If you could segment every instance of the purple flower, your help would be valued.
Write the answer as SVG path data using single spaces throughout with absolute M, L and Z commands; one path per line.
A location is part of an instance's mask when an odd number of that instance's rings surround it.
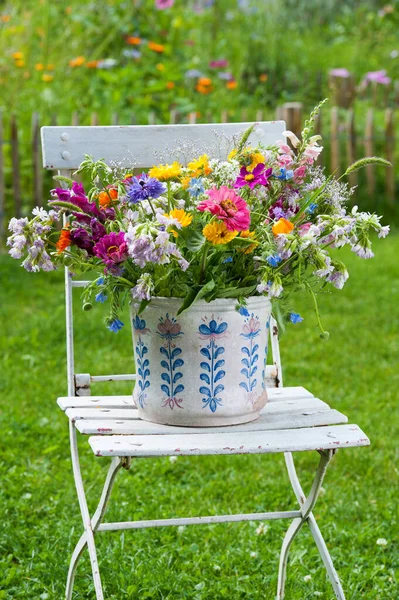
M 132 296 L 137 299 L 142 300 L 151 300 L 151 293 L 154 287 L 154 285 L 149 274 L 143 274 L 137 281 L 136 285 L 132 289 Z
M 143 200 L 151 198 L 157 198 L 166 191 L 166 187 L 156 179 L 151 177 L 147 173 L 143 173 L 138 177 L 133 176 L 126 187 L 128 200 L 131 203 L 135 204 Z
M 106 235 L 106 230 L 102 223 L 100 223 L 97 219 L 93 218 L 90 220 L 90 224 L 92 232 L 93 239 L 96 243 L 99 239 Z
M 117 333 L 121 330 L 124 325 L 124 323 L 118 319 L 116 317 L 115 319 L 109 322 L 107 326 L 109 330 L 115 333 Z
M 73 183 L 70 189 L 56 188 L 51 190 L 51 194 L 58 197 L 59 200 L 63 202 L 67 202 L 74 205 L 82 212 L 97 217 L 97 219 L 103 222 L 107 219 L 114 219 L 115 215 L 115 212 L 113 208 L 99 209 L 95 202 L 90 202 L 85 194 L 84 188 L 81 183 L 73 182 Z M 83 215 L 73 213 L 76 218 L 82 222 L 87 224 L 90 218 Z
M 79 248 L 87 251 L 91 255 L 93 255 L 94 240 L 87 230 L 81 227 L 82 228 L 72 229 L 70 235 L 71 242 Z
M 368 72 L 366 75 L 364 79 L 364 83 L 373 82 L 378 83 L 384 85 L 389 85 L 391 82 L 391 78 L 387 76 L 387 74 L 386 70 L 378 70 L 380 71 L 376 71 Z
M 329 74 L 332 76 L 344 78 L 346 78 L 350 77 L 351 73 L 345 68 L 337 68 L 329 70 Z
M 155 5 L 158 10 L 162 10 L 167 9 L 173 7 L 174 3 L 174 0 L 155 0 Z
M 257 185 L 269 186 L 269 182 L 268 180 L 272 173 L 272 168 L 266 169 L 264 164 L 260 162 L 251 172 L 244 166 L 242 167 L 234 185 L 235 188 L 241 188 L 247 185 L 252 189 Z
M 101 259 L 102 259 L 106 266 L 111 270 L 117 265 L 127 259 L 128 255 L 128 248 L 125 240 L 125 236 L 124 232 L 114 233 L 116 232 L 111 232 L 100 239 L 95 245 L 93 249 L 94 254 Z
M 137 265 L 142 268 L 147 264 L 145 263 L 152 261 L 153 252 L 155 248 L 154 242 L 150 236 L 146 235 L 141 235 L 140 237 L 131 241 L 129 239 L 129 254 Z
M 209 66 L 216 69 L 219 68 L 226 68 L 228 65 L 228 61 L 225 59 L 217 59 L 209 62 Z

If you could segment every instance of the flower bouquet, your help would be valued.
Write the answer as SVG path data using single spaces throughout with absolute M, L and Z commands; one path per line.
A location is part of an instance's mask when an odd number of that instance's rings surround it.
M 291 131 L 284 132 L 291 145 L 282 140 L 270 147 L 247 145 L 252 128 L 240 135 L 226 160 L 200 156 L 183 165 L 177 162 L 152 167 L 148 172 L 137 174 L 87 157 L 76 173 L 91 180 L 87 194 L 82 184 L 59 176 L 62 187 L 53 189 L 50 210 L 34 208 L 33 218 L 11 219 L 9 227 L 12 234 L 7 241 L 14 259 L 25 257 L 22 264 L 28 271 L 51 270 L 62 264 L 76 273 L 91 270 L 99 273 L 83 291 L 83 309 L 90 309 L 96 301 L 110 303 L 106 324 L 115 333 L 123 326 L 120 310 L 127 298 L 131 303 L 137 379 L 135 401 L 144 418 L 179 424 L 209 424 L 208 415 L 220 418 L 211 424 L 237 423 L 255 418 L 266 401 L 265 376 L 268 332 L 271 310 L 281 324 L 303 320 L 290 306 L 298 291 L 312 296 L 322 337 L 327 338 L 318 313 L 316 293 L 327 285 L 342 288 L 349 276 L 345 265 L 330 254 L 330 249 L 348 246 L 361 258 L 372 258 L 370 235 L 374 231 L 384 238 L 390 229 L 381 225 L 379 216 L 348 208 L 353 191 L 344 180 L 346 175 L 368 164 L 390 164 L 379 158 L 365 158 L 350 166 L 340 178 L 326 175 L 316 163 L 322 149 L 319 136 L 310 134 L 318 106 L 311 114 L 299 140 Z M 64 218 L 61 233 L 56 223 Z

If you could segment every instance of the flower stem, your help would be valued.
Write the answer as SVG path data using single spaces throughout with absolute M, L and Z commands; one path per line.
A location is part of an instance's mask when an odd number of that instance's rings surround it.
M 311 294 L 314 303 L 314 307 L 318 324 L 321 333 L 320 337 L 323 339 L 328 339 L 329 335 L 328 331 L 325 331 L 323 327 L 318 309 L 318 305 L 316 296 L 314 292 L 308 284 L 307 285 L 308 289 Z
M 156 217 L 156 213 L 152 203 L 150 199 L 148 197 L 148 201 L 154 216 Z
M 206 245 L 205 243 L 202 256 L 201 263 L 199 279 L 199 284 L 201 284 L 205 275 L 206 263 L 209 248 L 207 243 Z

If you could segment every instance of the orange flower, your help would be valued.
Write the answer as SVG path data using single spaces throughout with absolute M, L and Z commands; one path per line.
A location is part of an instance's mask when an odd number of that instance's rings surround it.
M 58 254 L 62 253 L 65 249 L 71 245 L 70 232 L 68 228 L 64 228 L 61 230 L 61 234 L 56 246 L 58 253 Z
M 11 20 L 11 16 L 7 15 L 1 15 L 0 18 L 1 22 L 6 23 L 10 21 Z
M 197 83 L 196 89 L 198 92 L 205 95 L 210 93 L 213 89 L 212 86 L 205 86 L 198 84 Z
M 19 68 L 21 68 L 25 66 L 25 61 L 22 59 L 20 59 L 15 61 L 15 66 Z
M 140 45 L 142 41 L 141 37 L 129 36 L 126 41 L 129 45 Z
M 53 75 L 44 73 L 41 77 L 41 79 L 45 82 L 51 82 L 53 79 L 54 78 Z
M 116 189 L 114 188 L 110 188 L 106 191 L 102 191 L 99 195 L 99 202 L 102 208 L 106 208 L 112 204 L 112 201 L 117 199 L 118 197 L 118 193 Z
M 35 66 L 35 70 L 40 71 L 42 71 L 44 69 L 44 65 L 41 63 L 37 63 Z
M 198 85 L 205 86 L 210 86 L 212 85 L 212 81 L 210 78 L 204 77 L 200 77 L 198 80 Z
M 170 90 L 174 88 L 175 88 L 175 83 L 171 81 L 168 81 L 166 85 L 166 88 Z
M 259 75 L 259 81 L 262 82 L 266 82 L 268 79 L 268 74 L 266 73 L 264 73 Z
M 153 51 L 159 53 L 163 53 L 165 49 L 164 45 L 149 41 L 148 44 L 148 48 Z
M 55 65 L 53 64 L 47 64 L 46 66 L 46 70 L 53 70 L 55 69 Z
M 12 53 L 12 58 L 16 60 L 19 60 L 24 58 L 24 53 L 19 51 L 17 52 Z
M 89 61 L 86 63 L 86 67 L 91 69 L 93 68 L 97 68 L 99 61 L 97 60 L 91 60 L 93 61 Z
M 238 86 L 238 85 L 237 81 L 233 80 L 226 82 L 226 88 L 230 90 L 233 90 L 237 88 Z
M 294 225 L 291 222 L 284 218 L 280 218 L 272 227 L 272 231 L 274 235 L 283 234 L 288 234 L 294 229 Z
M 77 67 L 81 66 L 85 63 L 85 59 L 83 56 L 79 56 L 69 61 L 69 66 L 74 68 Z

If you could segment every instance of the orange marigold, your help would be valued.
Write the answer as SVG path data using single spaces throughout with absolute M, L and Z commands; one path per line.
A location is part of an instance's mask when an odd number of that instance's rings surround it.
M 61 231 L 60 237 L 56 245 L 57 250 L 58 254 L 62 253 L 65 249 L 71 245 L 70 232 L 68 228 L 63 228 Z
M 54 79 L 53 75 L 45 73 L 41 76 L 42 81 L 46 82 L 46 83 L 50 82 Z
M 90 69 L 97 68 L 99 61 L 97 60 L 91 60 L 93 61 L 89 61 L 86 63 L 86 67 Z
M 79 56 L 69 61 L 69 66 L 73 67 L 73 68 L 81 66 L 85 63 L 85 59 L 83 56 Z
M 42 71 L 44 69 L 44 65 L 41 63 L 37 63 L 35 66 L 35 70 L 40 71 Z
M 241 238 L 250 239 L 255 238 L 255 232 L 252 232 L 248 230 L 247 230 L 240 232 L 240 236 Z M 246 254 L 248 254 L 253 252 L 257 245 L 256 243 L 250 245 L 245 248 L 238 250 Z
M 226 88 L 230 90 L 236 89 L 238 86 L 238 85 L 237 81 L 233 80 L 226 82 Z
M 0 20 L 2 21 L 0 22 L 6 23 L 10 21 L 11 20 L 11 16 L 9 15 L 1 15 Z
M 294 228 L 294 224 L 284 218 L 280 218 L 272 227 L 272 231 L 274 235 L 283 234 L 289 234 Z
M 171 81 L 168 81 L 166 85 L 166 88 L 170 90 L 174 88 L 175 88 L 175 83 Z
M 140 37 L 130 36 L 126 40 L 129 45 L 140 45 L 142 41 L 142 40 Z
M 106 191 L 104 191 L 100 192 L 99 197 L 99 202 L 101 206 L 101 207 L 106 208 L 112 204 L 112 202 L 118 198 L 118 193 L 117 189 L 113 188 L 110 188 Z
M 197 83 L 196 89 L 198 92 L 204 95 L 208 94 L 213 90 L 212 86 L 205 86 L 198 84 Z
M 210 78 L 204 77 L 200 77 L 198 80 L 198 85 L 204 86 L 208 86 L 212 85 L 212 81 Z
M 12 53 L 12 58 L 16 60 L 19 60 L 24 58 L 24 53 L 19 51 L 17 52 Z
M 266 82 L 268 79 L 268 74 L 264 73 L 259 75 L 259 81 L 262 82 Z
M 150 41 L 148 43 L 148 48 L 153 51 L 159 53 L 163 53 L 165 49 L 164 45 Z

